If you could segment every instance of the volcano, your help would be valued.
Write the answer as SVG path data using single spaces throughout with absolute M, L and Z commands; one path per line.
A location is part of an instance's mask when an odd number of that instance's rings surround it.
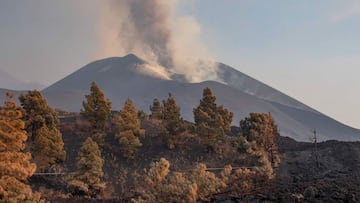
M 134 55 L 130 54 L 123 57 L 113 57 L 92 62 L 41 91 L 52 107 L 73 112 L 79 112 L 82 107 L 82 103 L 89 91 L 91 82 L 95 81 L 111 101 L 114 110 L 119 110 L 127 98 L 132 98 L 137 108 L 148 112 L 154 98 L 161 99 L 166 99 L 169 92 L 173 95 L 181 109 L 181 113 L 184 119 L 193 121 L 193 109 L 198 105 L 202 95 L 202 90 L 206 87 L 210 87 L 217 98 L 217 103 L 223 105 L 234 113 L 233 125 L 238 126 L 240 120 L 247 116 L 251 112 L 260 112 L 272 114 L 279 128 L 280 134 L 294 139 L 298 141 L 311 141 L 313 128 L 317 130 L 317 137 L 319 141 L 331 140 L 352 141 L 360 141 L 360 130 L 345 125 L 329 117 L 293 98 L 223 63 L 219 63 L 217 73 L 220 82 L 214 81 L 205 81 L 198 83 L 187 82 L 181 75 L 170 75 L 164 70 L 160 72 L 156 69 L 152 69 L 150 64 Z

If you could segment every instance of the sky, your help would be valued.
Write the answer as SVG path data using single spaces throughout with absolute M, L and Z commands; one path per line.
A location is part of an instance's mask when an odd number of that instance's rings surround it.
M 356 0 L 211 0 L 184 0 L 176 7 L 176 15 L 193 17 L 199 25 L 201 39 L 215 59 L 231 66 L 273 87 L 338 120 L 353 127 L 360 128 L 360 68 L 360 1 Z M 32 0 L 24 1 L 2 0 L 0 4 L 0 69 L 7 72 L 21 80 L 39 82 L 45 85 L 50 85 L 94 60 L 108 56 L 98 51 L 101 49 L 99 27 L 104 1 L 88 0 Z

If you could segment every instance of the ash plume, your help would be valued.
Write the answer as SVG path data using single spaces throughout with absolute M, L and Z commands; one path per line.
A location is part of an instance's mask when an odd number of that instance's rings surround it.
M 189 82 L 198 82 L 206 80 L 216 80 L 216 64 L 201 39 L 201 28 L 193 16 L 176 16 L 175 11 L 180 1 L 176 0 L 108 0 L 101 3 L 102 10 L 98 24 L 98 31 L 100 43 L 100 55 L 104 57 L 124 55 L 133 53 L 153 64 L 157 67 L 159 65 L 165 67 L 169 74 L 183 74 Z

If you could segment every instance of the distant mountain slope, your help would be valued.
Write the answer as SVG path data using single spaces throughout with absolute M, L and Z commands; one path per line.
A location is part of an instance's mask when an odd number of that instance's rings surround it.
M 22 91 L 12 90 L 8 89 L 0 88 L 0 104 L 3 105 L 4 101 L 7 100 L 6 93 L 8 93 L 8 92 L 13 94 L 15 99 L 13 100 L 17 102 L 18 102 L 18 99 L 15 98 L 17 98 L 21 95 L 20 94 L 28 92 L 26 91 Z
M 19 90 L 23 90 L 36 89 L 41 90 L 46 87 L 45 86 L 39 83 L 31 82 L 25 82 L 18 79 L 14 77 L 6 72 L 2 70 L 0 70 L 0 88 L 7 89 Z
M 152 74 L 144 71 L 142 65 L 147 63 L 131 53 L 130 55 L 123 57 L 114 57 L 100 60 L 93 62 L 78 70 L 66 77 L 45 89 L 44 88 L 44 92 L 56 90 L 89 90 L 89 86 L 93 80 L 104 85 L 102 88 L 107 89 L 119 88 L 122 89 L 128 89 L 135 85 L 145 85 L 148 83 L 158 82 L 164 80 L 164 78 L 152 76 L 156 74 Z
M 300 102 L 277 90 L 249 76 L 231 67 L 221 63 L 219 63 L 218 67 L 218 77 L 228 85 L 242 91 L 255 96 L 262 99 L 274 102 L 288 106 L 300 109 L 320 113 L 308 106 Z
M 194 84 L 170 80 L 162 78 L 155 74 L 145 74 L 141 67 L 146 62 L 133 55 L 129 55 L 124 57 L 117 57 L 100 60 L 89 64 L 47 88 L 43 92 L 51 106 L 69 111 L 80 111 L 84 95 L 89 93 L 90 83 L 95 80 L 108 97 L 112 102 L 113 108 L 119 110 L 126 98 L 131 98 L 139 108 L 148 112 L 154 98 L 165 99 L 170 91 L 173 94 L 181 108 L 183 117 L 188 120 L 193 120 L 193 108 L 197 106 L 202 95 L 203 88 L 210 87 L 213 91 L 217 98 L 217 102 L 225 106 L 235 113 L 233 125 L 239 125 L 239 120 L 245 117 L 251 112 L 271 112 L 275 119 L 283 136 L 288 136 L 300 141 L 309 141 L 312 135 L 311 130 L 315 128 L 318 130 L 318 135 L 320 140 L 336 139 L 339 140 L 360 140 L 360 131 L 344 125 L 316 111 L 278 91 L 227 66 L 220 67 L 220 76 L 232 86 L 210 81 Z

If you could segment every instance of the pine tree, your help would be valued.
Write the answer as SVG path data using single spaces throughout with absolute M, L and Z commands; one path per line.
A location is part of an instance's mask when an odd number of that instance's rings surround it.
M 270 113 L 269 114 L 259 113 L 250 113 L 250 117 L 246 117 L 246 118 L 240 121 L 240 127 L 242 132 L 249 142 L 253 141 L 267 153 L 270 161 L 273 165 L 277 165 L 280 161 L 277 151 L 277 140 L 279 135 L 277 127 Z
M 87 119 L 90 123 L 92 127 L 91 132 L 96 142 L 102 143 L 104 138 L 103 138 L 105 134 L 105 126 L 110 114 L 111 108 L 111 102 L 107 99 L 106 99 L 104 94 L 100 88 L 99 88 L 95 82 L 92 82 L 90 90 L 91 91 L 90 95 L 85 95 L 86 101 L 83 102 L 83 109 L 81 109 L 81 115 Z
M 163 107 L 160 102 L 156 97 L 153 101 L 153 103 L 151 107 L 150 105 L 151 117 L 153 119 L 161 120 L 163 119 L 163 115 L 162 110 L 163 112 Z
M 181 145 L 184 140 L 183 133 L 184 133 L 186 129 L 182 117 L 181 119 L 180 108 L 176 103 L 176 100 L 174 99 L 170 93 L 168 99 L 163 101 L 163 123 L 165 130 L 164 134 L 167 139 L 168 145 L 170 149 L 174 148 L 177 145 Z
M 25 126 L 24 122 L 21 120 L 22 114 L 21 110 L 17 107 L 15 102 L 9 100 L 5 102 L 4 106 L 0 108 L 0 202 L 38 202 L 40 196 L 33 193 L 31 187 L 25 183 L 28 178 L 33 175 L 36 169 L 36 165 L 30 162 L 31 157 L 30 153 L 24 153 L 25 143 L 27 139 L 27 134 L 23 130 Z M 13 95 L 7 94 L 10 99 Z
M 128 98 L 120 112 L 119 116 L 115 116 L 113 123 L 116 125 L 116 130 L 115 137 L 118 141 L 121 146 L 121 149 L 125 157 L 130 158 L 130 159 L 134 158 L 139 147 L 143 146 L 138 138 L 144 136 L 144 131 L 141 127 L 140 121 L 138 117 L 138 112 L 131 99 Z
M 233 116 L 233 113 L 229 111 L 221 105 L 222 106 L 217 106 L 216 101 L 216 97 L 212 93 L 211 88 L 205 88 L 203 91 L 203 97 L 200 101 L 199 106 L 193 110 L 195 123 L 197 130 L 198 134 L 205 140 L 207 144 L 211 149 L 215 150 L 218 142 L 224 139 L 225 132 L 230 130 L 230 128 Z
M 78 153 L 77 162 L 77 170 L 74 176 L 70 178 L 68 184 L 70 189 L 72 193 L 80 195 L 86 195 L 95 196 L 101 192 L 105 188 L 105 184 L 102 180 L 103 174 L 104 176 L 103 169 L 104 160 L 101 156 L 101 153 L 99 147 L 96 142 L 93 141 L 91 137 L 88 137 L 82 145 Z
M 65 160 L 65 155 L 64 144 L 61 133 L 58 128 L 59 122 L 55 110 L 50 107 L 45 99 L 38 90 L 33 90 L 24 95 L 25 94 L 20 95 L 19 99 L 24 110 L 24 120 L 26 125 L 26 129 L 28 133 L 31 138 L 30 143 L 30 149 L 36 163 L 40 171 L 46 170 L 52 165 L 61 162 Z

